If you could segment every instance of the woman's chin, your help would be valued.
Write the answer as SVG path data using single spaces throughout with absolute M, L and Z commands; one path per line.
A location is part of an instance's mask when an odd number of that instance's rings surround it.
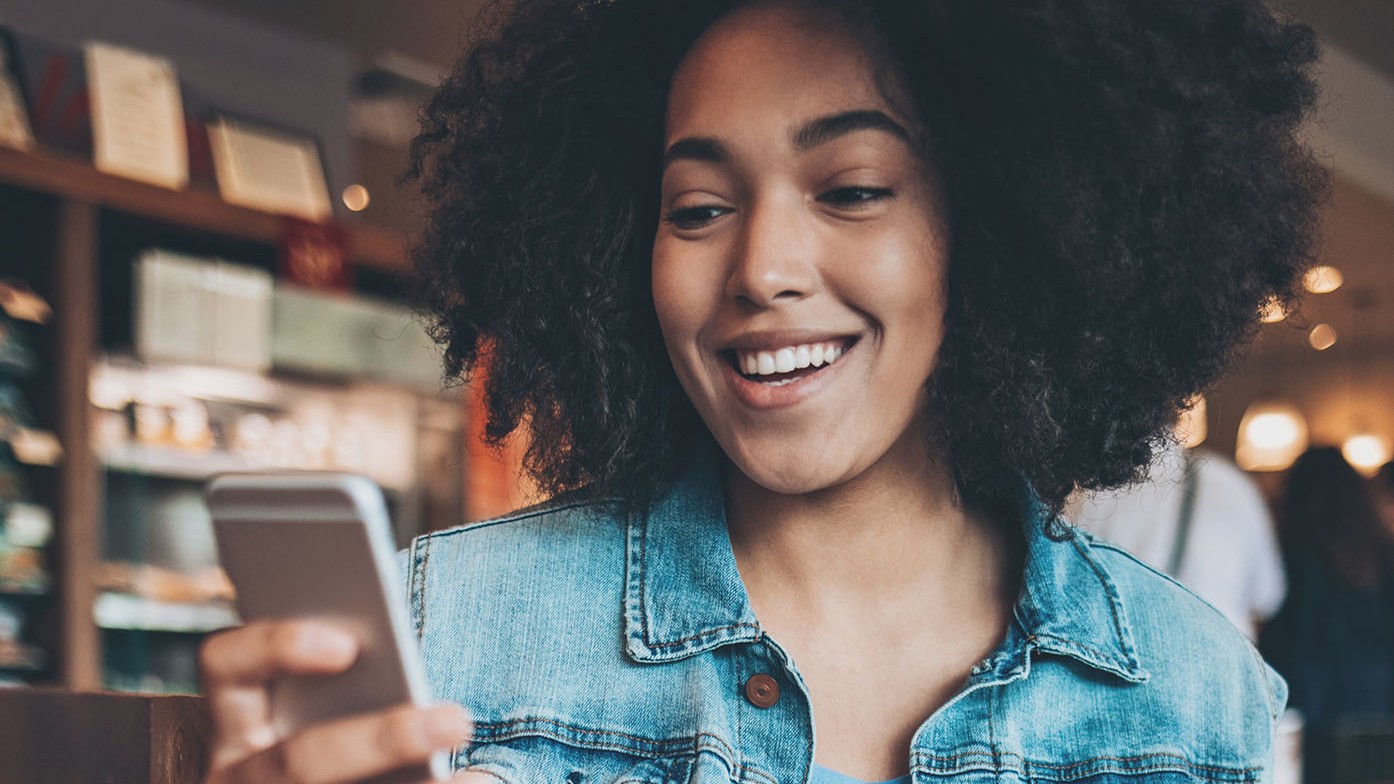
M 784 495 L 805 495 L 829 489 L 843 483 L 855 472 L 837 469 L 825 462 L 816 463 L 802 456 L 785 454 L 774 460 L 733 459 L 732 462 L 736 472 L 746 481 L 767 492 Z

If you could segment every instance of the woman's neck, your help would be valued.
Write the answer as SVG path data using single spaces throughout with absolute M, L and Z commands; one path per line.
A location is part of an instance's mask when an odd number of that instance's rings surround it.
M 1013 546 L 1001 527 L 961 507 L 955 494 L 951 472 L 921 441 L 898 445 L 874 465 L 846 483 L 812 493 L 797 495 L 774 493 L 750 481 L 736 467 L 727 467 L 727 513 L 733 551 L 758 617 L 795 614 L 806 622 L 842 625 L 856 617 L 874 622 L 874 616 L 889 616 L 934 596 L 939 607 L 967 610 L 1011 603 L 1018 578 Z

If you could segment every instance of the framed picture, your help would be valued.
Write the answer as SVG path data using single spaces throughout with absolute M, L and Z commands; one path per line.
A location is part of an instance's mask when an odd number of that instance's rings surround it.
M 223 116 L 208 122 L 208 139 L 220 194 L 227 202 L 268 212 L 289 215 L 315 222 L 324 222 L 333 216 L 326 175 L 317 143 L 313 139 L 246 121 Z
M 5 29 L 0 26 L 0 146 L 24 150 L 33 148 L 34 138 L 28 116 L 24 94 L 15 59 L 13 45 Z
M 90 42 L 83 46 L 91 111 L 94 166 L 101 171 L 177 190 L 185 187 L 188 181 L 188 161 L 181 90 L 176 70 L 171 60 L 138 51 L 100 42 Z

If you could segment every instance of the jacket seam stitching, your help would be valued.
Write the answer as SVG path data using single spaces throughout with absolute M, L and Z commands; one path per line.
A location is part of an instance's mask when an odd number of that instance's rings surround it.
M 1140 668 L 1135 648 L 1132 642 L 1131 626 L 1121 614 L 1123 601 L 1111 576 L 1083 547 L 1079 538 L 1073 537 L 1070 544 L 1075 551 L 1086 563 L 1099 581 L 1108 600 L 1111 618 L 1119 647 L 1124 654 L 1125 663 L 1130 672 Z
M 607 499 L 563 502 L 555 505 L 541 505 L 527 511 L 481 521 L 427 534 L 420 538 L 428 540 L 453 536 L 503 524 L 527 520 L 558 512 L 581 508 L 601 506 L 611 501 Z
M 1000 759 L 1010 759 L 1027 764 L 1031 767 L 1059 771 L 1086 769 L 1097 763 L 1106 762 L 1131 763 L 1152 763 L 1147 767 L 1135 768 L 1141 772 L 1180 767 L 1189 770 L 1205 771 L 1223 774 L 1250 774 L 1263 771 L 1263 766 L 1238 768 L 1207 765 L 1191 761 L 1180 755 L 1165 753 L 1150 754 L 1142 756 L 1119 757 L 1115 756 L 1092 757 L 1076 762 L 1058 765 L 1049 763 L 1029 762 L 1020 754 L 1013 752 L 997 753 L 994 749 L 983 751 L 968 751 L 950 755 L 916 752 L 916 758 L 937 762 L 956 762 L 971 758 L 989 758 L 1000 767 Z
M 733 706 L 733 721 L 735 740 L 733 762 L 740 767 L 743 771 L 748 767 L 742 751 L 745 747 L 743 740 L 743 725 L 744 703 L 742 699 L 742 687 L 748 677 L 748 663 L 745 656 L 735 657 L 734 673 L 737 681 L 733 685 L 735 692 L 739 696 Z
M 642 641 L 645 647 L 653 650 L 648 601 L 649 590 L 647 586 L 649 573 L 648 564 L 648 541 L 650 517 L 646 513 L 641 522 L 638 532 L 638 595 L 637 600 L 640 614 Z
M 417 640 L 419 645 L 424 644 L 424 631 L 426 624 L 426 615 L 425 584 L 430 554 L 431 541 L 428 536 L 420 544 L 420 559 L 419 566 L 414 570 L 413 589 L 417 619 Z
M 691 642 L 702 640 L 727 631 L 742 629 L 759 630 L 758 624 L 738 623 L 709 628 L 698 633 L 667 642 L 645 643 L 651 648 L 662 649 L 682 647 Z
M 750 765 L 742 764 L 734 768 L 738 773 L 738 781 L 745 781 L 753 778 L 771 784 L 779 784 L 777 779 L 774 776 L 760 768 Z
M 1111 664 L 1110 659 L 1107 652 L 1089 644 L 1051 633 L 1040 633 L 1031 635 L 1030 641 L 1039 642 L 1043 640 L 1049 640 L 1065 646 L 1071 646 Z M 1062 653 L 1064 651 L 1050 651 Z
M 481 722 L 476 724 L 476 731 L 492 732 L 497 734 L 482 741 L 485 745 L 528 735 L 548 738 L 566 744 L 590 749 L 629 753 L 648 759 L 662 759 L 673 753 L 690 751 L 694 755 L 706 751 L 716 754 L 731 768 L 737 767 L 734 761 L 734 750 L 714 733 L 702 732 L 690 737 L 657 740 L 611 730 L 594 730 L 551 719 L 536 718 L 501 722 Z M 608 738 L 634 741 L 640 746 L 651 747 L 646 750 Z

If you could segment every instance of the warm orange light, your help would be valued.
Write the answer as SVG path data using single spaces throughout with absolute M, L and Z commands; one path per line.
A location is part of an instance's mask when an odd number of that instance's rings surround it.
M 1307 448 L 1308 432 L 1305 419 L 1294 405 L 1278 402 L 1262 402 L 1250 405 L 1242 417 L 1236 451 L 1236 462 L 1242 469 L 1250 471 L 1280 471 L 1286 469 Z
M 1324 351 L 1335 345 L 1337 341 L 1337 335 L 1333 327 L 1328 324 L 1323 323 L 1317 325 L 1310 331 L 1308 339 L 1311 347 L 1318 351 Z
M 1342 273 L 1335 267 L 1327 265 L 1321 265 L 1309 269 L 1304 276 L 1304 286 L 1308 292 L 1316 294 L 1323 294 L 1333 292 L 1340 288 L 1344 281 Z
M 1389 440 L 1370 433 L 1358 433 L 1347 438 L 1342 444 L 1341 453 L 1350 464 L 1367 477 L 1373 476 L 1379 468 L 1389 461 L 1391 456 L 1391 446 Z
M 1260 309 L 1260 318 L 1263 323 L 1277 323 L 1286 319 L 1289 314 L 1283 303 L 1275 297 L 1270 297 Z
M 360 184 L 354 184 L 346 187 L 342 194 L 342 200 L 346 207 L 351 211 L 356 212 L 360 212 L 366 209 L 369 205 L 371 200 L 369 192 L 366 187 Z

